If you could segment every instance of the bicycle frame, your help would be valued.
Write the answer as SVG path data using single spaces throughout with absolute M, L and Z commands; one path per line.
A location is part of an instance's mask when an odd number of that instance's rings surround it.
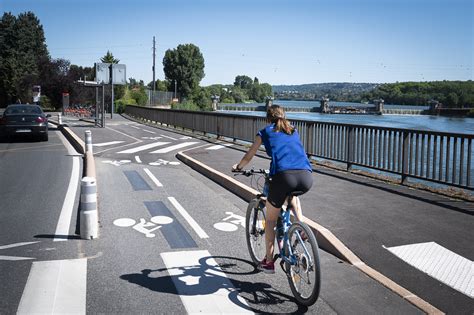
M 280 214 L 279 217 L 282 221 L 282 226 L 283 234 L 282 245 L 281 247 L 280 242 L 276 242 L 278 243 L 279 252 L 278 257 L 282 259 L 282 262 L 286 262 L 292 265 L 296 265 L 296 258 L 293 254 L 289 238 L 288 231 L 292 224 L 291 221 L 291 211 L 294 211 L 291 205 L 291 201 L 293 196 L 288 197 L 288 205 L 286 210 L 280 210 Z M 309 259 L 310 266 L 313 264 L 311 257 L 299 233 L 295 233 L 304 250 L 305 254 Z M 284 248 L 284 244 L 288 245 L 287 247 L 290 253 L 285 253 Z
M 282 241 L 283 246 L 280 246 L 280 241 L 278 244 L 279 252 L 277 256 L 282 259 L 282 262 L 286 262 L 292 265 L 296 265 L 297 260 L 293 253 L 292 249 L 289 243 L 289 239 L 288 232 L 292 224 L 291 221 L 291 212 L 295 210 L 292 207 L 291 202 L 294 196 L 290 195 L 288 198 L 288 202 L 286 210 L 280 210 L 280 214 L 279 217 L 282 221 L 283 227 L 283 243 Z M 262 169 L 258 170 L 250 169 L 252 170 L 238 171 L 238 172 L 246 176 L 253 176 L 257 174 L 262 174 L 265 178 L 265 185 L 269 179 L 269 175 L 268 171 Z M 305 255 L 309 258 L 310 265 L 314 264 L 311 257 L 299 233 L 295 233 L 304 250 Z M 259 200 L 258 207 L 264 207 L 266 201 L 264 198 L 267 196 L 264 193 L 265 188 L 262 186 L 262 192 L 256 196 Z M 288 244 L 289 253 L 284 253 L 284 244 Z M 257 218 L 254 217 L 253 227 L 255 227 Z M 256 231 L 251 231 L 253 235 Z M 276 230 L 275 237 L 278 231 Z

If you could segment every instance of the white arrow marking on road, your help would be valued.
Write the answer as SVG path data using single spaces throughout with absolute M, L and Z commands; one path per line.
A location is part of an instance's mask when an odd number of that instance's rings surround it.
M 165 145 L 171 143 L 169 142 L 156 142 L 150 144 L 144 145 L 126 150 L 118 152 L 120 154 L 126 154 L 135 153 L 159 146 Z
M 126 141 L 111 141 L 113 142 L 109 142 L 103 143 L 93 144 L 93 146 L 99 147 L 112 145 L 122 143 Z
M 187 142 L 183 143 L 175 145 L 161 149 L 154 151 L 150 152 L 155 154 L 160 153 L 167 153 L 172 151 L 175 150 L 182 148 L 198 143 L 199 142 Z

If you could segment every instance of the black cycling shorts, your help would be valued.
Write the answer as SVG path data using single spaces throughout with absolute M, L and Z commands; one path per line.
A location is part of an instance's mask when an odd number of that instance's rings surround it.
M 310 189 L 313 183 L 313 179 L 311 171 L 306 170 L 289 170 L 278 173 L 272 177 L 269 183 L 269 190 L 268 194 L 267 199 L 271 204 L 277 208 L 281 208 L 284 203 L 287 196 L 291 193 L 296 191 L 300 193 L 300 194 L 305 193 Z

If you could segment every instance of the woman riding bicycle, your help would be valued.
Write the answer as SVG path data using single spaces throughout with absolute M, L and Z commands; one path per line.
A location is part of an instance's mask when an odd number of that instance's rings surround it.
M 312 169 L 309 161 L 300 140 L 298 132 L 289 122 L 285 117 L 284 109 L 277 105 L 273 105 L 268 108 L 266 117 L 269 124 L 258 132 L 252 145 L 239 163 L 232 167 L 233 171 L 238 171 L 248 164 L 256 153 L 259 147 L 263 144 L 266 150 L 267 155 L 271 157 L 270 170 L 270 178 L 268 194 L 266 204 L 266 226 L 265 230 L 266 256 L 259 265 L 259 268 L 266 273 L 274 273 L 274 263 L 273 258 L 275 235 L 274 229 L 282 206 L 290 193 L 296 191 L 303 193 L 307 192 L 311 188 L 313 181 L 311 173 Z M 299 199 L 296 197 L 292 199 L 292 203 L 297 219 L 301 222 L 302 215 Z

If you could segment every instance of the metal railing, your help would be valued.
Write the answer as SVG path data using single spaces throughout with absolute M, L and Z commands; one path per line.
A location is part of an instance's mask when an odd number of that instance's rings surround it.
M 308 156 L 346 163 L 348 171 L 354 166 L 358 166 L 400 175 L 403 183 L 408 178 L 414 178 L 472 190 L 474 185 L 473 144 L 474 135 L 381 127 L 289 119 L 291 123 L 297 128 Z M 237 140 L 252 142 L 258 131 L 266 125 L 266 118 L 210 112 L 197 112 L 147 108 L 136 106 L 126 106 L 126 113 L 134 117 L 188 130 L 212 134 Z

